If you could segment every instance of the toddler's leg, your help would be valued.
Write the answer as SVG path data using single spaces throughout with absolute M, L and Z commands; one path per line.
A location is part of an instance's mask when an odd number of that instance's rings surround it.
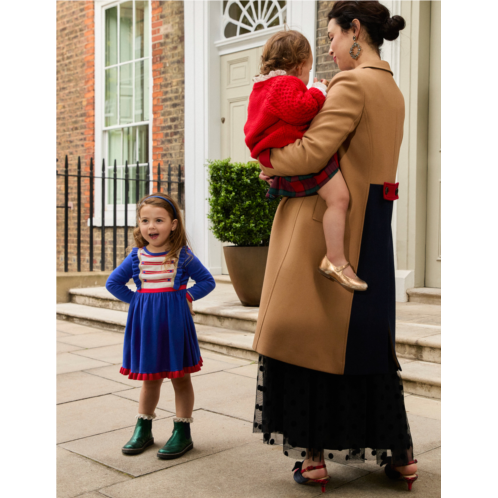
M 172 383 L 175 391 L 175 396 L 176 416 L 179 418 L 191 418 L 194 404 L 194 393 L 190 374 L 186 374 L 180 378 L 172 379 Z
M 190 428 L 190 424 L 193 420 L 192 415 L 194 403 L 194 393 L 190 374 L 185 374 L 183 378 L 172 379 L 172 383 L 175 391 L 176 416 L 173 420 L 174 426 L 172 435 L 163 447 L 157 453 L 158 458 L 163 459 L 173 459 L 178 458 L 193 448 L 193 443 Z
M 149 381 L 143 381 L 139 401 L 139 412 L 134 432 L 130 440 L 122 448 L 123 453 L 129 455 L 134 455 L 142 453 L 146 448 L 154 443 L 154 439 L 152 433 L 152 421 L 155 416 L 155 410 L 159 401 L 160 391 L 163 379 Z
M 139 414 L 149 415 L 153 415 L 159 401 L 160 396 L 160 392 L 163 381 L 163 379 L 155 380 L 143 381 L 142 387 L 140 392 L 139 405 Z
M 341 266 L 347 263 L 344 253 L 344 240 L 346 217 L 350 197 L 348 189 L 340 170 L 317 192 L 321 198 L 325 200 L 327 207 L 323 217 L 323 226 L 327 250 L 327 256 L 330 262 L 335 266 Z M 349 265 L 343 272 L 346 276 L 353 278 L 355 274 Z

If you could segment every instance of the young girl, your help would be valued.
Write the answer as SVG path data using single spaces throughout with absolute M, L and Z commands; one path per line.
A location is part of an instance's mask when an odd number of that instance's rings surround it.
M 315 80 L 313 87 L 308 90 L 309 73 L 313 63 L 312 51 L 308 41 L 300 32 L 290 30 L 275 33 L 264 46 L 260 70 L 261 74 L 254 79 L 255 83 L 249 100 L 248 111 L 248 119 L 244 129 L 247 145 L 251 151 L 251 156 L 256 159 L 262 154 L 268 154 L 271 147 L 281 148 L 303 137 L 311 122 L 325 102 L 328 81 L 324 80 L 325 84 Z M 322 274 L 348 288 L 360 291 L 367 290 L 367 284 L 354 273 L 344 255 L 344 238 L 346 215 L 349 203 L 349 191 L 339 168 L 337 154 L 334 155 L 325 168 L 319 174 L 290 177 L 268 177 L 262 173 L 259 177 L 270 182 L 270 187 L 267 196 L 271 199 L 279 195 L 290 197 L 308 196 L 317 193 L 325 200 L 327 208 L 323 218 L 323 223 L 327 252 L 318 268 Z
M 162 193 L 145 196 L 137 207 L 138 226 L 134 232 L 136 246 L 119 267 L 115 269 L 107 280 L 106 287 L 117 298 L 130 304 L 124 339 L 123 363 L 120 372 L 132 379 L 143 380 L 139 403 L 136 427 L 132 437 L 122 449 L 123 454 L 133 455 L 141 453 L 154 442 L 152 431 L 152 422 L 159 399 L 161 386 L 164 378 L 171 379 L 175 393 L 176 414 L 172 436 L 156 456 L 162 459 L 176 459 L 193 448 L 190 427 L 194 402 L 194 394 L 190 374 L 201 370 L 202 360 L 191 313 L 191 302 L 205 296 L 215 288 L 214 278 L 189 249 L 185 230 L 179 207 L 173 199 Z M 134 281 L 138 290 L 134 293 L 126 285 L 131 277 Z M 195 285 L 187 290 L 189 276 L 195 281 Z

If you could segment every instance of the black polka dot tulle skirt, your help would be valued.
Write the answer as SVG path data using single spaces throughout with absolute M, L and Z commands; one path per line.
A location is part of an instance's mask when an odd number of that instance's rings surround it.
M 386 374 L 366 375 L 335 375 L 292 365 L 260 355 L 253 432 L 262 433 L 264 442 L 268 444 L 281 444 L 285 455 L 297 459 L 303 459 L 306 455 L 306 449 L 312 450 L 313 454 L 323 451 L 325 459 L 341 463 L 356 463 L 374 459 L 381 466 L 391 460 L 395 466 L 406 465 L 413 460 L 413 445 L 404 403 L 403 383 L 392 361 L 392 372 Z

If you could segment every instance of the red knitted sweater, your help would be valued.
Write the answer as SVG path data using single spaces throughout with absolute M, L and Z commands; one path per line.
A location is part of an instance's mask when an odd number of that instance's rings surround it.
M 255 83 L 249 99 L 248 110 L 248 118 L 244 128 L 246 144 L 251 151 L 251 156 L 256 159 L 263 150 L 271 148 L 281 148 L 303 137 L 304 133 L 308 128 L 309 124 L 324 104 L 325 98 L 321 90 L 314 88 L 307 89 L 306 85 L 297 77 L 289 75 L 275 76 L 263 81 Z

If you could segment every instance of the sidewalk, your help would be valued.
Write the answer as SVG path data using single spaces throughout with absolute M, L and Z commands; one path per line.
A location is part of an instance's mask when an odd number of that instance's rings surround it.
M 170 437 L 174 412 L 174 397 L 171 381 L 165 380 L 153 428 L 155 444 L 139 456 L 124 456 L 120 450 L 132 433 L 137 412 L 140 381 L 129 380 L 120 374 L 123 334 L 96 329 L 65 321 L 57 321 L 58 383 L 57 458 L 58 498 L 222 498 L 317 497 L 322 496 L 319 486 L 298 486 L 292 479 L 291 471 L 294 461 L 284 456 L 281 447 L 262 445 L 261 435 L 252 434 L 252 426 L 257 366 L 250 361 L 203 350 L 204 368 L 192 376 L 196 397 L 193 426 L 194 449 L 178 460 L 164 461 L 156 458 L 156 452 Z M 440 497 L 440 401 L 406 394 L 406 405 L 414 442 L 415 455 L 419 462 L 419 480 L 414 484 L 411 496 Z M 364 498 L 398 496 L 406 491 L 406 483 L 389 481 L 380 468 L 370 462 L 348 466 L 326 462 L 332 479 L 324 496 Z

